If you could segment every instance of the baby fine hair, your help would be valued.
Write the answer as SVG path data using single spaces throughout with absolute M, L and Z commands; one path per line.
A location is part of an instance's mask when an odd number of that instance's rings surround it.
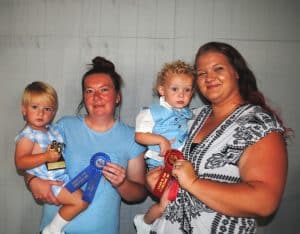
M 176 60 L 174 61 L 169 63 L 165 63 L 159 73 L 158 73 L 155 85 L 155 87 L 153 90 L 155 94 L 159 96 L 159 94 L 157 90 L 158 87 L 165 84 L 166 80 L 170 77 L 175 74 L 182 74 L 187 75 L 193 78 L 193 85 L 194 87 L 195 79 L 195 71 L 192 65 L 189 64 L 181 60 Z
M 38 95 L 44 97 L 45 99 L 46 100 L 54 106 L 55 110 L 57 110 L 58 106 L 58 98 L 57 93 L 53 87 L 45 82 L 39 81 L 35 81 L 27 85 L 23 93 L 22 98 L 22 105 L 24 105 L 25 106 L 30 104 L 32 97 L 33 96 Z

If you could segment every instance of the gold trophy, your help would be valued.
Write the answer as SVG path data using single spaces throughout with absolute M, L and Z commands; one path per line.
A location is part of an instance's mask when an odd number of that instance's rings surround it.
M 46 163 L 46 168 L 47 166 L 48 171 L 53 170 L 64 169 L 66 168 L 65 161 L 62 154 L 63 147 L 63 143 L 58 142 L 54 140 L 53 140 L 51 144 L 50 149 L 54 150 L 62 155 L 61 156 L 56 162 L 50 162 Z

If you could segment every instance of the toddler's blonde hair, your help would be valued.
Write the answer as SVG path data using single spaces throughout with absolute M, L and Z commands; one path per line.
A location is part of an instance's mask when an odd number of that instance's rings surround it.
M 171 76 L 175 74 L 184 74 L 192 77 L 193 81 L 193 86 L 194 88 L 195 78 L 195 72 L 193 66 L 181 60 L 176 60 L 176 61 L 169 63 L 165 63 L 162 68 L 160 72 L 158 73 L 154 90 L 153 90 L 155 94 L 159 96 L 159 94 L 157 90 L 159 86 L 160 86 L 164 85 L 167 79 Z
M 31 102 L 32 96 L 38 95 L 44 97 L 45 99 L 46 100 L 53 105 L 55 111 L 57 110 L 58 106 L 58 99 L 57 94 L 54 88 L 50 85 L 44 82 L 40 81 L 35 81 L 26 86 L 22 96 L 22 105 L 26 106 L 30 104 Z

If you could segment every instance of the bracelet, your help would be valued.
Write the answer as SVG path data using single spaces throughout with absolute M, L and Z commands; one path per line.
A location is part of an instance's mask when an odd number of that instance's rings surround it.
M 30 187 L 30 183 L 31 183 L 33 179 L 37 178 L 37 176 L 33 175 L 31 178 L 30 177 L 26 183 L 28 187 L 29 189 Z

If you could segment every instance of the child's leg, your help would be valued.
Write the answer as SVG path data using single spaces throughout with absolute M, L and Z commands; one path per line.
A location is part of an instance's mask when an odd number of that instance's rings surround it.
M 144 214 L 139 214 L 135 216 L 133 222 L 134 220 L 134 225 L 136 229 L 137 234 L 149 234 L 151 230 L 151 224 L 148 224 L 144 222 Z
M 156 203 L 152 205 L 148 210 L 144 216 L 144 218 L 143 219 L 146 224 L 152 224 L 157 218 L 161 217 L 162 213 L 163 215 L 164 208 L 159 204 L 161 203 Z
M 69 221 L 79 214 L 81 212 L 87 208 L 89 204 L 86 201 L 82 200 L 82 194 L 83 194 L 82 190 L 77 190 L 72 193 L 71 193 L 64 187 L 63 187 L 57 198 L 58 200 L 62 205 L 62 206 L 59 211 L 60 214 L 64 219 Z
M 42 232 L 42 234 L 55 234 L 62 233 L 62 230 L 65 225 L 72 219 L 82 211 L 86 209 L 88 207 L 88 203 L 82 200 L 82 192 L 81 190 L 77 190 L 71 194 L 66 188 L 62 188 L 60 192 L 57 197 L 58 200 L 62 205 L 59 211 L 51 222 L 46 226 Z
M 70 222 L 64 219 L 60 216 L 59 212 L 58 212 L 50 223 L 43 229 L 41 233 L 44 234 L 60 234 L 65 233 L 62 231 L 65 225 L 69 223 Z
M 169 203 L 168 196 L 170 190 L 170 186 L 169 184 L 163 193 L 161 198 L 160 199 L 159 203 L 156 203 L 151 206 L 148 211 L 145 215 L 144 219 L 145 223 L 150 224 L 152 224 L 156 219 L 161 217 L 164 211 Z
M 165 208 L 159 203 L 154 203 L 149 209 L 145 215 L 143 214 L 136 215 L 134 218 L 134 223 L 136 228 L 137 234 L 143 234 L 150 233 L 152 223 L 158 218 L 162 215 Z
M 134 222 L 137 232 L 137 234 L 141 234 L 150 233 L 151 227 L 155 220 L 161 217 L 163 213 L 169 202 L 168 197 L 170 186 L 168 186 L 164 192 L 161 198 L 159 203 L 156 203 L 151 206 L 145 215 L 143 214 L 136 215 L 134 218 Z

